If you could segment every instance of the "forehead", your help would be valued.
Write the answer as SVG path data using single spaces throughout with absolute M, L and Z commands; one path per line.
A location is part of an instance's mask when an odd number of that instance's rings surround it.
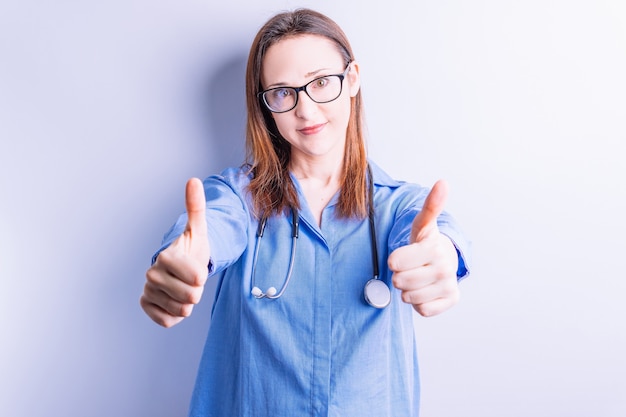
M 268 48 L 262 62 L 261 73 L 261 81 L 264 86 L 277 83 L 283 83 L 288 84 L 301 82 L 306 80 L 308 74 L 320 70 L 326 70 L 338 71 L 343 70 L 344 62 L 336 44 L 332 41 L 324 37 L 315 35 L 299 35 L 281 40 Z

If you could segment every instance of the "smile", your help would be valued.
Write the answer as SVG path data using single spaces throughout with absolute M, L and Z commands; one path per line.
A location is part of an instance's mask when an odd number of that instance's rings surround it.
M 316 134 L 323 130 L 326 125 L 326 123 L 321 123 L 323 124 L 312 125 L 314 126 L 308 126 L 304 128 L 300 129 L 297 131 L 305 135 L 311 135 Z

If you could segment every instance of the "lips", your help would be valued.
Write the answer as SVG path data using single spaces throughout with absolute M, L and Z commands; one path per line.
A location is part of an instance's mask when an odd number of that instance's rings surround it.
M 321 123 L 323 124 L 318 124 L 310 126 L 300 129 L 298 129 L 299 132 L 305 135 L 311 135 L 316 134 L 323 130 L 326 124 L 327 123 Z

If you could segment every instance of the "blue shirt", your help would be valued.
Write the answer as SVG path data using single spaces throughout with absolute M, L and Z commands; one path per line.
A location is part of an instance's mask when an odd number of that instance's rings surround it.
M 245 192 L 250 178 L 240 169 L 230 169 L 204 180 L 207 203 L 207 217 L 211 254 L 210 274 L 218 279 L 210 329 L 200 364 L 189 413 L 192 417 L 283 416 L 354 416 L 397 417 L 418 415 L 420 395 L 416 344 L 413 325 L 414 313 L 412 306 L 402 302 L 399 291 L 393 287 L 386 259 L 393 250 L 408 243 L 412 223 L 430 189 L 394 180 L 371 162 L 373 171 L 375 219 L 380 277 L 391 289 L 391 304 L 382 310 L 372 307 L 364 301 L 363 289 L 366 282 L 373 277 L 373 264 L 368 220 L 338 219 L 335 215 L 337 195 L 323 211 L 320 228 L 309 210 L 297 180 L 292 177 L 301 200 L 300 226 L 292 278 L 282 297 L 274 300 L 255 298 L 252 294 L 252 266 L 258 222 L 251 212 L 249 195 Z M 254 284 L 264 291 L 271 286 L 280 290 L 286 278 L 291 248 L 291 215 L 269 217 L 259 251 Z M 438 220 L 440 231 L 452 239 L 459 253 L 459 279 L 468 274 L 466 258 L 470 246 L 449 214 L 443 213 Z M 183 214 L 165 237 L 161 250 L 171 243 L 184 229 L 187 219 Z

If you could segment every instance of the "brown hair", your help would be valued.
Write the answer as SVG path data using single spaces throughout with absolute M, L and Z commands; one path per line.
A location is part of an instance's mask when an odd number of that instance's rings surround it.
M 246 147 L 246 160 L 253 177 L 248 188 L 252 196 L 254 213 L 258 216 L 268 216 L 283 211 L 289 207 L 300 208 L 295 187 L 289 175 L 290 145 L 280 134 L 270 113 L 260 101 L 258 94 L 262 90 L 261 79 L 261 69 L 264 56 L 269 47 L 286 38 L 301 35 L 310 34 L 325 37 L 333 42 L 342 56 L 346 67 L 354 58 L 352 50 L 344 31 L 332 20 L 319 12 L 308 9 L 298 9 L 275 15 L 260 29 L 253 42 L 249 54 L 246 72 L 246 98 L 247 106 Z M 342 181 L 338 205 L 338 216 L 344 218 L 355 217 L 364 219 L 367 215 L 367 203 L 366 176 L 367 160 L 363 132 L 363 108 L 360 89 L 356 96 L 351 98 L 351 110 L 347 130 Z

